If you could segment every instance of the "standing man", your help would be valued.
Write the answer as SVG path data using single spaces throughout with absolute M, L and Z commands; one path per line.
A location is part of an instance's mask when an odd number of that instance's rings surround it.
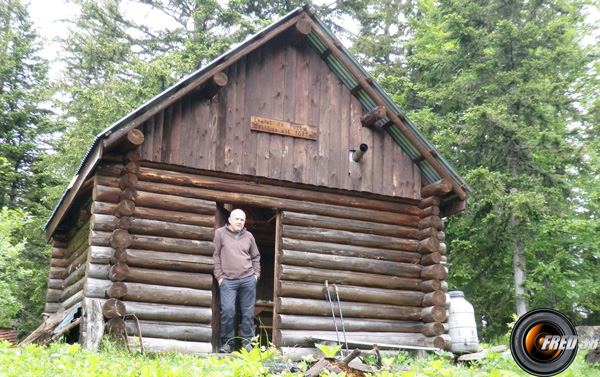
M 213 242 L 215 247 L 214 256 L 214 274 L 220 287 L 221 309 L 221 336 L 222 346 L 218 352 L 228 353 L 233 351 L 234 324 L 236 299 L 239 295 L 242 319 L 241 336 L 243 340 L 243 346 L 247 349 L 251 348 L 250 342 L 254 335 L 254 312 L 256 293 L 256 287 L 260 274 L 260 254 L 253 235 L 244 228 L 246 217 L 242 210 L 238 209 L 232 211 L 228 220 L 229 224 L 216 230 Z

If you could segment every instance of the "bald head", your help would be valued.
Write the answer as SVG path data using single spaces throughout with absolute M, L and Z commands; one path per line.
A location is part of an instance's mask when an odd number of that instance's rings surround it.
M 231 228 L 234 232 L 240 232 L 243 228 L 245 223 L 246 217 L 245 213 L 240 209 L 236 209 L 231 212 L 229 219 L 229 223 Z

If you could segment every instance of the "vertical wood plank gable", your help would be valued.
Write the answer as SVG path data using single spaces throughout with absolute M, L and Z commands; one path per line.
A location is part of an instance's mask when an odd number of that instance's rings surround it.
M 250 116 L 259 116 L 258 111 L 260 95 L 260 84 L 259 80 L 261 55 L 261 48 L 248 55 L 247 60 L 246 93 L 245 105 L 247 117 L 244 126 L 244 143 L 242 165 L 242 174 L 256 175 L 257 149 L 257 132 L 250 130 Z
M 341 82 L 333 77 L 334 79 L 330 81 L 331 89 L 329 103 L 330 110 L 329 133 L 329 186 L 338 188 L 341 187 L 340 183 L 341 151 L 341 144 L 340 140 L 341 126 L 341 92 L 342 86 Z
M 321 67 L 322 72 L 321 91 L 321 95 L 320 122 L 318 131 L 319 147 L 317 182 L 318 185 L 327 186 L 329 185 L 329 146 L 330 140 L 329 136 L 331 117 L 331 110 L 329 104 L 331 93 L 331 83 L 333 79 L 333 74 L 327 66 L 324 63 Z
M 320 87 L 322 79 L 322 73 L 321 66 L 323 63 L 319 55 L 310 47 L 307 52 L 309 57 L 309 70 L 308 99 L 308 124 L 319 128 L 320 120 L 321 92 Z M 317 181 L 318 160 L 319 146 L 320 141 L 309 141 L 307 152 L 306 174 L 305 183 L 316 185 Z
M 284 116 L 284 102 L 285 80 L 285 45 L 279 42 L 273 52 L 272 72 L 271 113 L 272 119 L 282 120 Z M 279 135 L 271 135 L 269 143 L 269 161 L 268 168 L 269 176 L 274 177 L 281 177 L 282 171 L 282 158 L 283 136 Z
M 179 101 L 173 104 L 173 112 L 171 124 L 172 124 L 171 135 L 171 144 L 170 153 L 168 161 L 174 164 L 181 164 L 180 153 L 180 143 L 181 139 L 180 135 L 181 131 L 182 105 L 182 101 Z
M 247 128 L 249 131 L 249 121 L 245 120 L 250 117 L 246 112 L 245 106 L 246 90 L 246 66 L 247 60 L 245 56 L 237 62 L 236 91 L 235 124 L 234 136 L 235 146 L 233 153 L 234 157 L 233 162 L 233 168 L 231 172 L 238 174 L 242 174 L 242 163 L 245 144 L 244 138 Z
M 305 44 L 300 44 L 297 49 L 296 58 L 296 65 L 295 106 L 295 123 L 306 124 L 308 120 L 308 95 L 309 65 L 308 48 L 311 48 Z M 293 180 L 297 182 L 302 182 L 306 181 L 307 150 L 309 141 L 305 139 L 298 138 L 294 138 L 294 149 Z
M 259 91 L 255 94 L 259 97 L 258 110 L 257 115 L 264 117 L 271 118 L 272 94 L 272 73 L 273 61 L 272 44 L 263 47 L 261 52 L 259 76 L 258 77 Z M 269 145 L 271 134 L 263 132 L 256 132 L 257 141 L 256 158 L 256 174 L 262 176 L 268 176 L 269 172 L 269 160 L 270 154 L 269 149 Z
M 164 111 L 160 111 L 154 116 L 155 122 L 155 128 L 153 136 L 153 153 L 149 160 L 157 161 L 161 161 L 162 151 L 163 129 L 164 115 Z
M 285 71 L 284 108 L 283 120 L 289 122 L 295 122 L 295 99 L 296 57 L 296 48 L 286 44 Z M 287 137 L 283 137 L 281 172 L 280 179 L 291 181 L 293 180 L 294 146 L 293 138 Z
M 226 98 L 227 104 L 225 114 L 225 133 L 223 166 L 223 170 L 229 172 L 234 172 L 234 151 L 236 148 L 235 142 L 236 100 L 238 88 L 237 85 L 238 78 L 237 77 L 237 64 L 233 64 L 228 70 L 227 74 L 229 79 L 227 87 L 225 88 L 226 92 Z
M 161 162 L 169 162 L 171 147 L 171 141 L 172 119 L 173 107 L 171 106 L 165 110 L 164 122 L 163 127 L 162 149 L 161 154 Z

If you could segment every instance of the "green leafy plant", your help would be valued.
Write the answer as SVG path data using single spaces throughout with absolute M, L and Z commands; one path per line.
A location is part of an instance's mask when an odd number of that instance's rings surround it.
M 320 350 L 325 356 L 325 357 L 332 358 L 336 356 L 342 347 L 342 345 L 335 345 L 331 346 L 324 344 L 315 344 L 316 348 Z

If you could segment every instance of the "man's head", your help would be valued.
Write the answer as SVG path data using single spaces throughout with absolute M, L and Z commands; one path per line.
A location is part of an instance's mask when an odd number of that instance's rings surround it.
M 245 213 L 241 210 L 240 209 L 236 209 L 232 211 L 228 220 L 232 231 L 236 232 L 240 232 L 243 228 L 245 223 L 246 217 Z

